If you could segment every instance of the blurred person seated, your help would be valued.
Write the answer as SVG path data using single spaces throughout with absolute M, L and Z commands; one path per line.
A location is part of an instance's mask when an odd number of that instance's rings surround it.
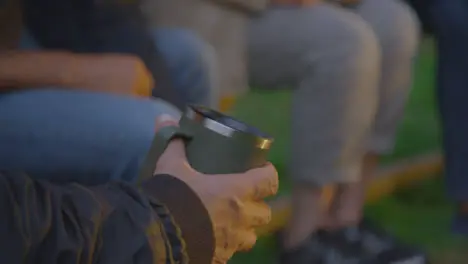
M 411 87 L 412 69 L 419 41 L 419 25 L 416 15 L 406 4 L 397 0 L 377 0 L 345 1 L 340 4 L 316 0 L 275 0 L 259 16 L 251 19 L 248 31 L 248 63 L 251 85 L 268 89 L 293 88 L 292 106 L 290 175 L 293 181 L 292 196 L 292 217 L 280 236 L 282 249 L 281 262 L 286 264 L 327 263 L 424 263 L 424 255 L 412 248 L 399 242 L 363 217 L 366 187 L 375 174 L 381 156 L 391 152 L 394 144 L 396 131 Z M 322 197 L 325 186 L 332 186 L 335 190 L 330 204 L 323 209 Z
M 468 124 L 466 116 L 468 112 L 467 100 L 468 96 L 468 23 L 468 6 L 466 2 L 458 0 L 450 1 L 435 0 L 427 3 L 427 7 L 430 11 L 430 17 L 434 30 L 437 46 L 437 91 L 442 128 L 445 157 L 444 163 L 445 173 L 444 177 L 446 181 L 448 195 L 458 205 L 453 222 L 452 229 L 455 234 L 468 237 L 468 138 Z
M 154 175 L 143 181 L 139 187 L 118 181 L 91 187 L 74 183 L 60 184 L 27 177 L 24 173 L 0 172 L 0 222 L 1 242 L 0 263 L 37 263 L 60 264 L 93 263 L 158 264 L 175 263 L 226 263 L 235 251 L 250 249 L 256 241 L 255 228 L 265 224 L 271 219 L 271 211 L 262 199 L 275 194 L 278 188 L 278 179 L 275 169 L 271 164 L 239 174 L 204 175 L 189 167 L 185 154 L 183 142 L 179 139 L 174 139 L 157 162 Z M 174 121 L 160 119 L 155 126 L 175 125 Z
M 286 88 L 293 89 L 291 125 L 292 141 L 290 172 L 293 182 L 292 196 L 293 210 L 292 217 L 281 235 L 281 263 L 290 264 L 319 263 L 323 264 L 354 263 L 423 263 L 425 257 L 413 248 L 402 244 L 363 218 L 364 193 L 367 185 L 376 171 L 381 156 L 392 151 L 397 127 L 402 116 L 411 85 L 413 61 L 416 55 L 419 38 L 419 21 L 410 7 L 398 0 L 331 1 L 309 0 L 261 0 L 251 1 L 235 0 L 225 1 L 147 0 L 147 6 L 154 6 L 145 12 L 156 26 L 160 23 L 188 27 L 198 32 L 213 45 L 217 53 L 223 93 L 246 89 L 250 85 L 272 90 Z M 333 186 L 335 191 L 330 205 L 323 209 L 322 201 L 324 187 Z
M 150 146 L 154 133 L 154 119 L 162 114 L 169 114 L 175 117 L 180 115 L 179 111 L 172 103 L 182 107 L 188 103 L 208 104 L 210 87 L 209 62 L 201 55 L 207 50 L 204 43 L 188 31 L 173 29 L 147 30 L 145 23 L 139 21 L 139 13 L 134 10 L 129 15 L 123 11 L 130 7 L 106 3 L 101 6 L 88 6 L 85 1 L 58 1 L 56 6 L 51 6 L 49 1 L 24 0 L 23 7 L 26 11 L 23 19 L 19 1 L 7 0 L 0 10 L 0 126 L 0 170 L 22 170 L 38 178 L 67 182 L 80 180 L 81 184 L 98 184 L 113 179 L 133 181 Z M 83 4 L 84 8 L 69 10 L 67 4 Z M 185 96 L 181 105 L 174 90 Z M 29 33 L 24 30 L 22 19 L 29 25 Z M 161 95 L 166 101 L 159 98 L 150 98 L 152 93 Z M 175 81 L 163 83 L 165 77 Z M 162 68 L 166 61 L 168 73 Z M 33 10 L 37 5 L 39 14 Z M 55 17 L 56 12 L 62 16 Z

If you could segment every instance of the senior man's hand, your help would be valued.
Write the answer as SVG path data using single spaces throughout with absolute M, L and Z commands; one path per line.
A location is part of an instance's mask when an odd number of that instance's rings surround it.
M 155 174 L 168 174 L 178 178 L 191 187 L 198 195 L 208 211 L 213 224 L 215 239 L 215 254 L 212 264 L 225 264 L 235 252 L 251 249 L 255 243 L 257 238 L 255 228 L 269 223 L 271 219 L 271 208 L 262 200 L 269 196 L 275 195 L 278 189 L 278 175 L 273 165 L 268 164 L 261 168 L 251 170 L 243 173 L 216 175 L 208 175 L 197 172 L 188 163 L 185 152 L 184 143 L 180 140 L 173 140 L 157 162 Z M 177 122 L 165 119 L 157 122 L 157 130 L 167 125 L 177 125 Z

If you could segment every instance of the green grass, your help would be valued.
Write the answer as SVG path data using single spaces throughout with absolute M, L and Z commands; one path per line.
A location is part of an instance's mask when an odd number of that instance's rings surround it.
M 442 178 L 422 182 L 413 188 L 401 190 L 393 195 L 367 207 L 366 212 L 370 217 L 377 220 L 389 231 L 410 244 L 418 245 L 439 261 L 434 263 L 455 264 L 467 263 L 468 255 L 465 250 L 468 248 L 468 240 L 455 236 L 450 233 L 450 225 L 451 219 L 454 209 L 451 203 L 447 199 L 444 191 Z
M 449 231 L 452 214 L 454 209 L 450 202 L 446 198 L 443 186 L 443 179 L 439 178 L 422 182 L 413 188 L 401 190 L 393 195 L 367 207 L 366 213 L 374 219 L 376 219 L 390 231 L 405 241 L 422 246 L 429 251 L 443 250 L 456 247 L 464 241 L 453 236 Z
M 468 240 L 457 237 L 451 234 L 449 230 L 453 207 L 450 202 L 446 199 L 443 187 L 443 180 L 440 178 L 422 182 L 412 188 L 403 190 L 374 204 L 367 206 L 366 213 L 369 217 L 377 221 L 390 232 L 402 240 L 410 244 L 417 245 L 426 252 L 428 252 L 432 258 L 440 260 L 433 263 L 448 264 L 463 264 L 467 263 L 468 255 L 465 250 L 468 248 Z M 274 263 L 276 255 L 275 248 L 275 243 L 273 237 L 265 237 L 260 239 L 255 248 L 252 252 L 245 254 L 238 254 L 230 264 L 269 264 Z
M 422 153 L 440 148 L 439 137 L 440 131 L 439 126 L 434 88 L 435 74 L 435 66 L 434 43 L 430 40 L 426 40 L 421 47 L 420 55 L 417 61 L 414 72 L 414 84 L 406 109 L 404 117 L 400 126 L 395 149 L 393 154 L 387 157 L 385 161 L 389 161 Z
M 421 48 L 421 52 L 416 64 L 414 84 L 402 122 L 399 129 L 396 146 L 393 154 L 384 158 L 383 162 L 388 162 L 422 153 L 439 149 L 439 126 L 437 120 L 434 92 L 434 62 L 433 41 L 425 40 Z M 427 206 L 418 208 L 405 206 L 397 197 L 390 197 L 368 208 L 369 214 L 407 241 L 416 243 L 432 250 L 444 248 L 441 244 L 449 246 L 458 245 L 456 241 L 448 235 L 445 229 L 448 223 L 451 209 L 448 203 L 441 202 L 438 207 Z M 240 100 L 233 112 L 235 116 L 257 126 L 275 137 L 275 142 L 269 159 L 277 166 L 281 181 L 281 193 L 287 193 L 289 188 L 287 177 L 287 162 L 289 155 L 288 151 L 290 132 L 289 120 L 291 99 L 291 92 L 285 91 L 255 91 Z M 232 260 L 230 264 L 266 264 L 273 263 L 275 258 L 275 243 L 271 237 L 264 237 L 259 240 L 254 250 L 247 254 L 239 254 Z M 442 193 L 440 187 L 438 193 Z

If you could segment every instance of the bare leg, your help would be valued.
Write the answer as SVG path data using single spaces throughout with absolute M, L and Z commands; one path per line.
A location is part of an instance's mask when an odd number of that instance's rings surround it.
M 283 247 L 287 249 L 293 249 L 304 242 L 317 228 L 323 215 L 322 201 L 323 188 L 310 186 L 311 185 L 297 184 L 293 186 L 292 195 L 292 216 L 284 231 L 283 243 Z
M 356 225 L 361 221 L 365 198 L 365 190 L 367 189 L 368 185 L 376 171 L 379 159 L 377 154 L 369 153 L 363 158 L 362 167 L 362 178 L 361 182 L 346 184 L 341 184 L 337 189 L 335 198 L 332 204 L 332 208 L 330 213 L 336 228 L 348 226 Z

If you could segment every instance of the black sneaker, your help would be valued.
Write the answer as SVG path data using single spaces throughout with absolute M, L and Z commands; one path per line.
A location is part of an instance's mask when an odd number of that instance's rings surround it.
M 294 250 L 284 251 L 280 254 L 280 264 L 359 264 L 363 263 L 359 256 L 355 253 L 360 253 L 358 245 L 352 245 L 345 243 L 341 239 L 326 232 L 319 231 L 310 236 L 310 237 L 306 242 Z
M 381 229 L 378 228 L 367 221 L 363 221 L 358 227 L 350 227 L 342 229 L 336 232 L 347 242 L 343 242 L 355 246 L 358 245 L 362 262 L 368 264 L 427 264 L 428 262 L 427 257 L 421 252 L 407 245 L 401 243 Z

